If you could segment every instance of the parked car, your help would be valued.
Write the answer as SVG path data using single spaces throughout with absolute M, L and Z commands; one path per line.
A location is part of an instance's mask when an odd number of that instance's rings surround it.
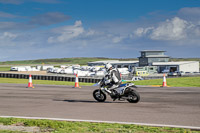
M 185 74 L 190 74 L 192 72 L 185 72 Z
M 13 71 L 17 71 L 18 69 L 18 67 L 11 67 L 11 69 L 9 70 Z
M 177 73 L 175 72 L 170 72 L 169 71 L 168 76 L 177 76 Z
M 169 71 L 168 76 L 183 76 L 185 73 L 182 71 L 176 71 L 174 72 L 170 72 Z
M 183 76 L 185 73 L 182 71 L 177 71 L 177 75 L 179 76 Z
M 163 73 L 169 73 L 169 71 L 170 70 L 166 69 L 161 72 Z
M 200 73 L 198 72 L 192 72 L 195 73 Z
M 143 78 L 141 77 L 133 77 L 132 80 L 133 81 L 143 80 Z

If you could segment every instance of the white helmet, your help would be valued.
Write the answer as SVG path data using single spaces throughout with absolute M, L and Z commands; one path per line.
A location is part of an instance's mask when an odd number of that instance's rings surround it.
M 113 66 L 109 63 L 107 63 L 105 66 L 106 70 L 108 70 Z

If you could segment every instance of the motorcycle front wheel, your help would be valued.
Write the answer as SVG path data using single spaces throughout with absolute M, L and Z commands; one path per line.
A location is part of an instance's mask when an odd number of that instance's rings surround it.
M 140 96 L 138 92 L 134 90 L 131 90 L 128 95 L 128 97 L 127 101 L 131 103 L 135 103 L 139 102 L 140 98 Z
M 99 102 L 104 102 L 106 99 L 106 95 L 99 89 L 97 89 L 93 91 L 93 95 L 94 99 L 98 101 Z

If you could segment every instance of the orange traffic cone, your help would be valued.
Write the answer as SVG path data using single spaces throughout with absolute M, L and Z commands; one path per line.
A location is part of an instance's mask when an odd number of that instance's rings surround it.
M 75 83 L 74 89 L 76 87 L 81 88 L 79 85 L 78 78 L 78 74 L 76 74 Z
M 27 89 L 28 88 L 34 88 L 33 84 L 32 83 L 32 77 L 30 73 L 29 77 L 29 81 Z
M 163 83 L 162 87 L 167 87 L 167 84 L 165 74 L 163 74 Z

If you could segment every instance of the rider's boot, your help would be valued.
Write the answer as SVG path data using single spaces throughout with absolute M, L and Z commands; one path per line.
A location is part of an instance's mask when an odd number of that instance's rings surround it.
M 112 92 L 111 94 L 110 94 L 114 102 L 118 97 L 118 94 L 113 91 Z

